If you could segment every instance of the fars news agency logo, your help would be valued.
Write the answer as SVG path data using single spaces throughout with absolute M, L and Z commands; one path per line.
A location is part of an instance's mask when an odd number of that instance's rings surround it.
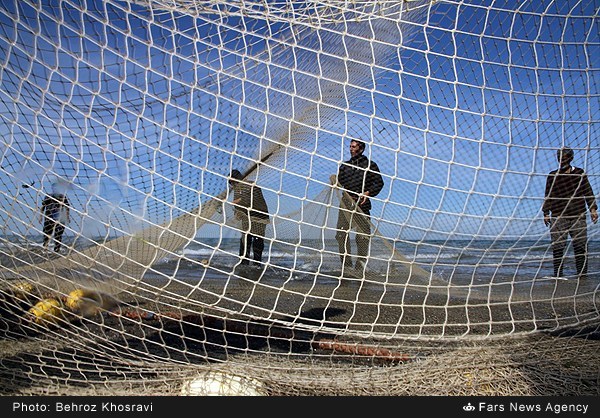
M 468 404 L 463 406 L 463 410 L 467 412 L 475 411 L 476 408 L 469 402 Z

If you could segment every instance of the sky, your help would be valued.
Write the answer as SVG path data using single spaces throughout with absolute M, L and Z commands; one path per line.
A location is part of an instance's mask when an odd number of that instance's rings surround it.
M 0 202 L 2 233 L 30 234 L 40 231 L 37 209 L 44 193 L 55 183 L 68 193 L 76 211 L 68 234 L 90 236 L 128 233 L 189 211 L 227 189 L 227 177 L 232 168 L 247 170 L 263 160 L 251 176 L 263 187 L 273 215 L 283 217 L 309 202 L 325 188 L 340 162 L 349 158 L 349 140 L 359 138 L 368 143 L 367 155 L 379 164 L 386 185 L 374 202 L 373 217 L 395 239 L 486 239 L 547 236 L 540 212 L 547 172 L 556 168 L 556 149 L 567 144 L 576 150 L 575 165 L 585 168 L 596 193 L 600 188 L 600 91 L 600 45 L 597 1 L 450 1 L 402 12 L 401 18 L 368 19 L 358 13 L 346 22 L 322 19 L 319 29 L 302 12 L 302 2 L 294 3 L 298 13 L 292 21 L 273 8 L 269 23 L 248 12 L 245 16 L 208 5 L 195 16 L 122 2 L 42 0 L 39 9 L 26 1 L 6 0 L 0 6 Z M 216 227 L 200 229 L 199 235 L 213 236 L 225 232 Z M 595 227 L 589 237 L 600 237 Z

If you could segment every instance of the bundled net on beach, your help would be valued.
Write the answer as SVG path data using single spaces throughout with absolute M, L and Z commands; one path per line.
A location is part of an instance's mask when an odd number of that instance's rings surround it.
M 570 246 L 567 250 L 564 281 L 552 277 L 552 249 L 541 211 L 547 174 L 557 168 L 556 151 L 566 145 L 575 151 L 574 165 L 584 168 L 595 191 L 600 190 L 599 4 L 589 1 L 396 1 L 4 0 L 0 5 L 0 352 L 0 393 L 7 394 L 447 395 L 599 395 L 600 380 L 599 309 L 600 250 L 598 227 L 588 221 L 588 279 L 578 280 Z M 385 185 L 372 199 L 370 247 L 364 272 L 347 275 L 341 268 L 336 232 L 345 192 L 329 180 L 348 155 L 352 139 L 366 142 L 366 155 L 379 165 Z M 257 266 L 244 266 L 237 252 L 242 228 L 234 213 L 229 177 L 234 168 L 262 188 L 269 210 L 264 258 Z M 40 202 L 52 189 L 68 196 L 71 209 L 61 252 L 42 246 Z

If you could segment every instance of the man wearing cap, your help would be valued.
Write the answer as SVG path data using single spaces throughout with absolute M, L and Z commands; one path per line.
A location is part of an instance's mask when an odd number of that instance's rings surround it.
M 268 207 L 261 188 L 251 181 L 245 180 L 239 170 L 234 169 L 231 173 L 229 183 L 234 192 L 234 198 L 233 200 L 235 216 L 241 223 L 241 228 L 242 234 L 240 240 L 239 256 L 242 258 L 241 265 L 250 265 L 251 251 L 255 266 L 261 265 L 265 242 L 264 238 L 265 236 L 266 227 L 270 220 Z
M 574 251 L 577 275 L 579 279 L 587 279 L 588 266 L 587 261 L 587 226 L 586 215 L 589 208 L 591 221 L 595 224 L 598 220 L 597 206 L 592 188 L 587 176 L 583 169 L 571 165 L 574 158 L 573 149 L 565 147 L 557 151 L 557 157 L 559 164 L 559 169 L 551 171 L 547 177 L 545 191 L 545 198 L 542 208 L 545 225 L 550 228 L 553 256 L 554 277 L 563 278 L 564 256 L 568 238 L 570 235 Z

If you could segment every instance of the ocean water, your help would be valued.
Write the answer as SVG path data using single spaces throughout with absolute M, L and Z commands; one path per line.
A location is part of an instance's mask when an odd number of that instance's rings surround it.
M 553 262 L 552 251 L 550 242 L 523 240 L 503 240 L 435 241 L 419 244 L 414 261 L 443 278 L 458 283 L 485 283 L 496 282 L 525 281 L 548 276 L 553 276 Z M 588 246 L 588 276 L 600 281 L 600 241 L 589 241 Z M 569 277 L 575 277 L 576 273 L 574 256 L 572 247 L 568 244 L 564 259 L 564 276 Z
M 394 246 L 395 250 L 407 260 L 414 263 L 439 278 L 458 284 L 479 284 L 530 280 L 553 275 L 552 251 L 549 242 L 521 240 L 477 240 L 463 241 L 441 241 L 397 242 Z M 262 259 L 270 265 L 303 271 L 334 271 L 340 268 L 339 256 L 336 252 L 337 244 L 329 241 L 321 250 L 314 250 L 320 246 L 289 245 L 283 248 L 275 243 L 272 248 L 266 248 Z M 194 242 L 182 251 L 185 258 L 198 261 L 234 264 L 239 261 L 238 254 L 239 243 L 237 239 L 214 240 L 208 239 L 200 243 Z M 600 281 L 600 241 L 589 241 L 588 246 L 588 274 L 590 278 Z M 565 254 L 565 264 L 564 273 L 567 277 L 576 275 L 573 249 L 569 245 Z M 382 252 L 372 246 L 371 252 L 380 263 L 374 263 L 374 269 L 385 275 L 387 257 L 381 257 Z
M 520 240 L 504 240 L 437 241 L 399 242 L 391 244 L 404 260 L 415 264 L 434 276 L 459 285 L 526 281 L 553 275 L 551 242 Z M 204 265 L 216 266 L 226 271 L 240 262 L 238 255 L 239 238 L 200 238 L 193 241 L 175 256 L 160 260 L 153 266 L 153 270 L 175 272 L 179 278 L 198 277 L 198 271 Z M 297 244 L 267 243 L 263 256 L 263 262 L 282 271 L 303 273 L 337 271 L 341 268 L 335 240 L 324 242 L 314 242 Z M 28 251 L 41 251 L 41 236 L 21 237 L 5 237 L 0 238 L 0 263 L 12 267 L 14 263 L 6 264 L 6 260 Z M 396 263 L 389 258 L 390 248 L 379 247 L 375 241 L 371 247 L 372 258 L 368 262 L 368 269 L 380 274 L 390 274 L 390 265 Z M 591 280 L 600 282 L 600 241 L 589 241 L 588 246 L 588 275 Z M 575 276 L 575 263 L 572 248 L 568 245 L 565 258 L 565 276 Z M 66 238 L 65 245 L 76 246 Z M 68 252 L 62 255 L 68 257 Z

